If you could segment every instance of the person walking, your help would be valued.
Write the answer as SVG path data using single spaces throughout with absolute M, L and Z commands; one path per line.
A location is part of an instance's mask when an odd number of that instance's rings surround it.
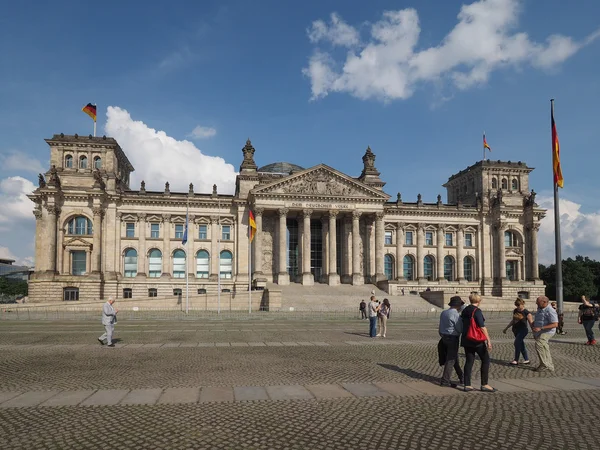
M 479 355 L 481 362 L 481 392 L 496 392 L 496 389 L 488 384 L 489 376 L 490 359 L 489 352 L 492 348 L 491 340 L 485 324 L 485 319 L 479 307 L 481 300 L 481 296 L 477 294 L 471 294 L 469 297 L 470 305 L 465 308 L 461 315 L 463 323 L 463 329 L 461 343 L 465 350 L 466 362 L 464 368 L 464 392 L 474 391 L 474 388 L 471 383 L 472 370 L 475 359 L 475 355 Z
M 362 299 L 359 305 L 359 310 L 361 314 L 361 320 L 363 319 L 367 319 L 367 313 L 366 308 L 367 306 L 365 301 L 363 300 Z
M 110 296 L 107 301 L 103 306 L 102 311 L 102 323 L 105 329 L 105 333 L 98 338 L 98 341 L 103 345 L 105 344 L 105 340 L 108 347 L 116 347 L 112 341 L 112 337 L 114 330 L 114 326 L 117 322 L 117 317 L 118 309 L 114 308 L 113 305 L 115 301 L 114 297 Z
M 578 323 L 583 325 L 586 333 L 587 339 L 586 345 L 595 345 L 596 343 L 593 327 L 595 323 L 598 319 L 597 312 L 597 307 L 588 300 L 585 295 L 581 297 L 582 305 L 579 306 L 578 319 Z
M 377 334 L 378 338 L 380 336 L 384 338 L 386 337 L 387 321 L 389 318 L 391 310 L 391 306 L 389 300 L 385 298 L 378 312 L 379 333 Z
M 369 324 L 369 334 L 371 338 L 375 338 L 377 333 L 377 318 L 378 312 L 380 308 L 379 304 L 376 302 L 374 294 L 372 295 L 368 306 Z
M 515 338 L 514 342 L 515 352 L 513 361 L 509 364 L 514 365 L 518 365 L 520 356 L 523 355 L 523 364 L 530 364 L 528 354 L 524 340 L 529 331 L 528 326 L 533 325 L 533 318 L 530 312 L 525 307 L 525 303 L 521 298 L 517 298 L 514 304 L 516 308 L 513 311 L 513 318 L 503 331 L 506 335 L 508 328 L 512 327 L 512 331 Z
M 439 333 L 441 338 L 438 347 L 444 358 L 440 357 L 440 365 L 444 360 L 444 367 L 440 385 L 447 387 L 457 387 L 457 383 L 451 382 L 450 377 L 453 368 L 459 380 L 458 384 L 463 384 L 464 380 L 464 375 L 458 359 L 458 352 L 460 344 L 460 338 L 463 328 L 463 323 L 460 317 L 459 309 L 465 304 L 459 296 L 455 296 L 450 299 L 449 308 L 443 311 L 440 316 L 439 327 Z
M 559 313 L 557 312 L 558 317 L 558 321 L 557 334 L 561 335 L 565 335 L 568 333 L 567 332 L 563 330 L 564 324 L 564 313 Z M 555 301 L 552 301 L 551 304 L 552 308 L 556 311 L 557 311 L 557 305 Z
M 538 307 L 534 319 L 532 330 L 534 334 L 535 344 L 535 348 L 540 361 L 539 365 L 535 370 L 538 372 L 549 371 L 554 372 L 554 367 L 549 346 L 549 341 L 555 333 L 558 326 L 558 316 L 556 311 L 550 306 L 548 297 L 544 296 L 539 296 L 536 301 Z

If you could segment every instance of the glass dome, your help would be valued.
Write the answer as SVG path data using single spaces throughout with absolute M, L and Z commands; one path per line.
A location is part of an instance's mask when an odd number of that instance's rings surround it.
M 265 173 L 290 174 L 294 172 L 305 170 L 300 166 L 291 163 L 285 162 L 278 162 L 272 163 L 261 167 L 256 171 L 260 172 Z

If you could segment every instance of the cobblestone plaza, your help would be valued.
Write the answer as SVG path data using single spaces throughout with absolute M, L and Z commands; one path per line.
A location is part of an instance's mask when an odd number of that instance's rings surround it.
M 585 345 L 583 329 L 568 319 L 566 336 L 558 336 L 550 343 L 557 372 L 551 374 L 532 371 L 537 362 L 531 338 L 526 341 L 532 355 L 532 366 L 509 367 L 513 351 L 512 336 L 500 333 L 508 318 L 488 320 L 493 344 L 490 383 L 499 389 L 498 394 L 468 393 L 437 385 L 441 371 L 437 363 L 437 319 L 432 317 L 397 318 L 389 322 L 387 339 L 368 339 L 366 322 L 355 319 L 315 320 L 269 319 L 269 315 L 253 320 L 153 321 L 120 321 L 116 328 L 117 348 L 101 347 L 95 338 L 103 331 L 99 321 L 0 322 L 0 449 L 138 448 L 277 449 L 355 449 L 398 448 L 402 449 L 521 448 L 596 449 L 600 444 L 593 422 L 600 408 L 600 348 Z

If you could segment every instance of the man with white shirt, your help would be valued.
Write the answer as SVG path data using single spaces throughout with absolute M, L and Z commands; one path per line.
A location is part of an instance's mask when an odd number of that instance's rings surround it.
M 559 320 L 557 313 L 549 304 L 549 299 L 545 296 L 539 296 L 536 301 L 538 308 L 535 315 L 532 329 L 535 341 L 535 348 L 539 358 L 540 364 L 535 370 L 539 372 L 546 371 L 554 372 L 554 367 L 549 347 L 549 341 L 556 332 Z
M 105 340 L 108 347 L 114 348 L 115 346 L 112 342 L 112 337 L 114 330 L 114 325 L 117 321 L 117 315 L 118 309 L 114 308 L 113 305 L 115 301 L 114 297 L 110 296 L 107 301 L 103 306 L 102 313 L 102 323 L 105 329 L 105 333 L 97 339 L 103 345 L 105 344 Z
M 369 332 L 371 338 L 375 338 L 377 333 L 376 334 L 377 324 L 377 314 L 381 306 L 376 302 L 374 295 L 371 295 L 368 307 L 368 312 L 370 327 L 370 334 Z

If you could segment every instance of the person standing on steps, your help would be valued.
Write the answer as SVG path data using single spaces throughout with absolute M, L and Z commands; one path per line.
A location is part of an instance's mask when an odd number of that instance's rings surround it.
M 458 359 L 458 354 L 460 343 L 460 336 L 463 329 L 463 325 L 459 311 L 464 304 L 464 302 L 459 296 L 455 296 L 450 299 L 449 305 L 449 309 L 444 310 L 440 315 L 439 328 L 439 333 L 441 338 L 438 346 L 441 354 L 440 359 L 440 364 L 444 361 L 444 367 L 440 385 L 448 387 L 457 387 L 457 383 L 451 382 L 451 373 L 453 368 L 459 379 L 458 384 L 463 384 L 464 380 L 464 375 Z
M 380 308 L 379 304 L 377 303 L 374 295 L 372 295 L 368 306 L 369 324 L 370 325 L 369 330 L 369 334 L 371 338 L 375 338 L 377 330 L 377 318 L 378 312 Z
M 503 331 L 506 335 L 508 328 L 512 327 L 512 331 L 515 337 L 514 345 L 515 349 L 514 360 L 509 364 L 514 365 L 518 365 L 519 359 L 522 354 L 523 358 L 523 364 L 530 364 L 528 354 L 524 340 L 528 333 L 528 324 L 530 327 L 533 323 L 533 318 L 530 312 L 525 307 L 525 303 L 521 298 L 517 298 L 514 304 L 516 308 L 513 311 L 513 318 Z
M 367 319 L 367 313 L 366 308 L 367 306 L 365 301 L 363 300 L 362 299 L 359 305 L 359 310 L 361 314 L 361 320 L 363 319 Z
M 114 308 L 113 305 L 115 301 L 114 297 L 110 296 L 107 301 L 103 306 L 102 313 L 102 323 L 105 329 L 105 333 L 97 339 L 103 345 L 105 344 L 105 340 L 108 347 L 116 347 L 112 341 L 112 337 L 114 330 L 114 326 L 117 322 L 117 317 L 118 309 Z
M 583 325 L 586 334 L 587 340 L 586 345 L 595 345 L 596 343 L 593 327 L 598 318 L 597 314 L 598 310 L 597 305 L 592 304 L 586 297 L 587 296 L 582 296 L 581 299 L 582 303 L 579 307 L 578 319 L 578 323 Z
M 538 307 L 534 319 L 532 330 L 534 334 L 535 344 L 535 348 L 540 362 L 535 371 L 539 372 L 548 371 L 554 372 L 554 367 L 549 347 L 549 341 L 554 335 L 558 326 L 558 316 L 556 311 L 550 306 L 548 297 L 544 296 L 539 296 L 536 301 Z

